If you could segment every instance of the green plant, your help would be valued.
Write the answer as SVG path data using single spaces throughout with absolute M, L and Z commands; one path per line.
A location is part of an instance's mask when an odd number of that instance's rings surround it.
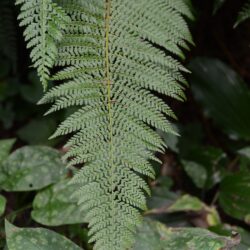
M 21 0 L 16 1 L 17 6 L 21 4 L 21 12 L 18 18 L 20 21 L 20 26 L 26 26 L 24 33 L 25 39 L 27 42 L 27 48 L 32 48 L 30 55 L 35 68 L 36 68 L 41 81 L 45 90 L 47 86 L 47 82 L 49 78 L 49 71 L 54 64 L 55 60 L 57 56 L 57 50 L 56 43 L 62 39 L 62 33 L 65 28 L 65 24 L 70 21 L 62 8 L 58 6 L 50 0 L 33 0 L 29 1 Z
M 148 160 L 160 161 L 154 156 L 155 151 L 164 151 L 164 143 L 154 129 L 160 129 L 167 133 L 175 133 L 167 117 L 175 118 L 173 111 L 156 93 L 163 94 L 182 101 L 185 97 L 181 83 L 186 84 L 182 73 L 187 71 L 174 57 L 185 58 L 182 49 L 188 49 L 193 42 L 185 18 L 193 19 L 189 1 L 175 0 L 147 0 L 130 1 L 112 0 L 100 1 L 60 0 L 57 5 L 48 0 L 34 0 L 30 1 L 18 0 L 16 4 L 21 4 L 21 25 L 27 26 L 24 33 L 29 47 L 33 47 L 31 57 L 45 88 L 50 75 L 49 70 L 53 64 L 63 68 L 51 78 L 65 82 L 51 89 L 42 99 L 39 104 L 55 102 L 47 114 L 72 106 L 79 106 L 79 110 L 64 121 L 52 137 L 75 133 L 65 146 L 69 149 L 64 158 L 69 160 L 68 167 L 84 163 L 84 167 L 73 177 L 72 182 L 80 186 L 74 194 L 79 197 L 79 205 L 88 212 L 86 217 L 90 226 L 90 242 L 96 242 L 95 249 L 127 249 L 132 245 L 134 232 L 141 219 L 139 211 L 146 209 L 145 192 L 149 194 L 150 190 L 144 176 L 154 178 L 154 171 Z
M 241 12 L 240 10 L 239 14 L 237 18 L 237 21 L 235 25 L 236 26 L 248 19 L 250 18 L 250 1 L 248 0 L 247 1 L 244 6 L 243 5 Z

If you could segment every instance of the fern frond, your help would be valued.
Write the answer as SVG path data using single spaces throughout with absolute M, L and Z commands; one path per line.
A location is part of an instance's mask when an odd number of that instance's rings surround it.
M 49 71 L 53 66 L 55 62 L 57 55 L 57 49 L 56 45 L 62 38 L 66 23 L 68 23 L 70 20 L 62 8 L 58 6 L 50 0 L 16 0 L 16 4 L 21 6 L 21 12 L 18 18 L 20 21 L 20 26 L 25 26 L 24 36 L 27 43 L 27 48 L 32 48 L 30 55 L 33 65 L 37 70 L 39 76 L 45 90 L 47 87 L 47 83 L 49 79 L 50 72 Z
M 69 166 L 84 163 L 84 167 L 73 177 L 72 182 L 79 184 L 80 188 L 75 194 L 79 199 L 79 204 L 82 209 L 86 210 L 89 221 L 91 242 L 95 242 L 94 249 L 103 250 L 122 250 L 129 249 L 133 243 L 133 235 L 136 227 L 142 218 L 139 211 L 146 209 L 146 203 L 145 194 L 150 192 L 145 176 L 154 177 L 154 171 L 148 160 L 160 161 L 154 156 L 155 151 L 163 152 L 165 145 L 154 129 L 158 128 L 168 133 L 175 133 L 168 119 L 175 116 L 172 110 L 155 92 L 183 101 L 185 97 L 183 83 L 185 84 L 183 73 L 188 71 L 174 57 L 184 58 L 183 49 L 188 49 L 193 42 L 185 18 L 193 19 L 190 9 L 190 2 L 186 0 L 91 0 L 59 0 L 58 3 L 71 18 L 71 22 L 65 24 L 65 33 L 58 46 L 58 54 L 56 65 L 63 68 L 52 79 L 65 81 L 47 92 L 40 103 L 54 103 L 49 113 L 74 105 L 79 106 L 79 110 L 66 119 L 58 128 L 53 137 L 74 133 L 66 145 L 69 149 L 65 156 Z
M 241 23 L 250 18 L 250 0 L 247 0 L 247 1 L 240 12 L 239 12 L 236 23 L 235 22 L 235 27 L 237 26 Z

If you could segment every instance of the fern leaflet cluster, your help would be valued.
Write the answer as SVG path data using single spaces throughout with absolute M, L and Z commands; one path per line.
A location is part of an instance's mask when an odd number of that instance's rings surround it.
M 103 250 L 122 250 L 129 249 L 133 243 L 133 235 L 142 218 L 139 211 L 146 209 L 145 193 L 149 194 L 150 190 L 145 177 L 154 178 L 154 171 L 148 160 L 160 161 L 153 155 L 157 151 L 163 151 L 166 146 L 154 129 L 158 128 L 168 133 L 175 133 L 168 119 L 175 116 L 170 107 L 157 94 L 163 94 L 181 101 L 185 99 L 184 88 L 185 80 L 182 73 L 187 71 L 175 58 L 184 56 L 182 49 L 188 49 L 193 42 L 185 18 L 193 19 L 190 9 L 190 2 L 185 0 L 69 0 L 59 0 L 58 3 L 72 19 L 69 23 L 65 23 L 65 32 L 58 46 L 58 53 L 56 65 L 63 68 L 53 76 L 54 80 L 65 82 L 53 88 L 45 94 L 40 103 L 54 103 L 48 113 L 72 106 L 79 106 L 78 110 L 63 122 L 52 137 L 69 134 L 73 135 L 65 146 L 70 149 L 65 156 L 71 166 L 84 163 L 84 167 L 73 177 L 72 182 L 79 184 L 80 188 L 74 195 L 78 196 L 82 209 L 86 210 L 90 228 L 90 242 L 95 242 L 94 249 Z
M 32 49 L 30 55 L 35 68 L 37 69 L 39 76 L 45 90 L 47 88 L 47 84 L 50 74 L 50 70 L 53 66 L 55 62 L 57 55 L 57 48 L 56 44 L 61 40 L 63 35 L 63 31 L 65 28 L 65 24 L 70 21 L 69 17 L 65 13 L 63 9 L 56 4 L 51 1 L 53 0 L 16 0 L 16 4 L 21 6 L 21 12 L 18 18 L 20 21 L 20 26 L 26 26 L 24 33 L 25 39 L 27 42 L 27 47 Z
M 240 12 L 239 12 L 237 20 L 235 26 L 237 26 L 241 23 L 250 18 L 250 0 L 247 0 L 247 1 Z

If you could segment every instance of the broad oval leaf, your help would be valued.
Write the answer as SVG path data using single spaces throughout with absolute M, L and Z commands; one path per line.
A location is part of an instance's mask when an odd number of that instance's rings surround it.
M 209 117 L 210 117 L 233 138 L 237 138 L 250 139 L 250 91 L 239 75 L 221 61 L 211 58 L 200 57 L 193 60 L 190 65 L 189 68 L 192 72 L 190 83 L 195 97 L 204 107 Z
M 77 199 L 72 197 L 72 193 L 77 189 L 75 184 L 69 184 L 69 180 L 62 180 L 62 181 L 43 190 L 38 193 L 35 197 L 33 204 L 32 218 L 39 223 L 50 226 L 57 226 L 61 225 L 70 224 L 82 223 L 86 222 L 85 217 L 85 213 L 81 210 L 79 205 L 77 203 Z
M 242 220 L 247 220 L 247 219 L 250 214 L 250 184 L 249 186 L 250 180 L 250 174 L 246 174 L 246 172 L 242 172 L 242 173 L 233 174 L 229 175 L 223 179 L 220 188 L 219 201 L 220 205 L 227 214 L 235 218 Z
M 145 219 L 143 225 L 139 228 L 138 233 L 136 238 L 136 242 L 133 248 L 133 250 L 171 250 L 179 250 L 183 249 L 188 250 L 212 250 L 231 249 L 235 244 L 231 238 L 219 236 L 207 230 L 199 228 L 167 228 L 164 224 L 151 220 Z
M 2 185 L 3 189 L 7 191 L 28 191 L 41 189 L 53 183 L 58 182 L 65 173 L 65 167 L 61 159 L 61 155 L 59 151 L 45 146 L 26 146 L 17 150 L 10 155 L 6 160 L 3 165 L 2 170 L 6 177 L 6 178 Z
M 41 228 L 18 228 L 6 221 L 5 224 L 6 236 L 7 240 L 8 250 L 33 250 L 37 249 L 46 250 L 60 250 L 64 249 L 75 250 L 82 250 L 81 248 L 71 241 L 65 237 L 53 231 L 47 229 Z

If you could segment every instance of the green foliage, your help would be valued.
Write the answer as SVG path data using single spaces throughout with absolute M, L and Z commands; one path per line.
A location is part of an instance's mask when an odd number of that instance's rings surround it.
M 82 223 L 86 222 L 84 213 L 81 209 L 77 204 L 77 200 L 71 197 L 72 193 L 77 189 L 76 185 L 69 184 L 69 180 L 67 179 L 59 182 L 37 193 L 33 202 L 33 210 L 31 215 L 34 220 L 41 224 L 49 226 L 56 226 L 70 224 Z
M 48 147 L 42 146 L 27 146 L 13 152 L 5 161 L 1 168 L 1 174 L 5 177 L 1 184 L 2 188 L 7 191 L 26 191 L 37 190 L 45 187 L 60 180 L 65 174 L 65 170 L 64 166 L 62 162 L 60 153 L 56 150 Z
M 239 12 L 236 23 L 235 22 L 235 27 L 239 25 L 241 23 L 250 18 L 250 1 L 248 0 L 247 1 L 240 12 Z
M 249 172 L 246 173 L 244 172 L 240 173 L 237 173 L 229 175 L 222 180 L 220 192 L 219 199 L 220 204 L 226 213 L 235 218 L 248 222 L 250 214 L 249 208 L 250 204 L 250 195 L 249 197 L 250 189 L 250 185 L 249 187 L 250 180 L 250 176 Z
M 0 195 L 0 215 L 1 217 L 3 213 L 4 213 L 6 205 L 6 198 L 4 196 Z
M 186 172 L 193 181 L 195 185 L 199 188 L 203 188 L 205 187 L 208 176 L 206 168 L 202 165 L 196 162 L 190 161 L 184 161 L 186 160 L 182 161 L 183 166 Z
M 24 33 L 25 39 L 27 42 L 27 48 L 32 49 L 30 56 L 35 68 L 37 68 L 38 74 L 45 90 L 47 87 L 47 83 L 50 74 L 48 69 L 51 69 L 55 62 L 57 55 L 57 47 L 56 45 L 62 38 L 66 23 L 69 22 L 69 17 L 65 13 L 63 9 L 56 4 L 51 1 L 53 0 L 35 0 L 29 1 L 21 0 L 17 0 L 16 3 L 17 5 L 21 5 L 21 12 L 18 18 L 20 21 L 20 26 L 26 26 Z
M 5 221 L 5 225 L 7 240 L 8 250 L 24 250 L 22 249 L 31 250 L 39 249 L 44 250 L 60 250 L 64 249 L 75 250 L 83 250 L 72 242 L 63 236 L 56 233 L 50 230 L 42 228 L 19 228 L 14 226 L 7 221 Z
M 217 59 L 205 58 L 196 58 L 191 63 L 189 68 L 192 72 L 192 75 L 190 79 L 190 83 L 194 92 L 196 98 L 205 108 L 206 114 L 210 117 L 229 134 L 233 138 L 250 139 L 250 111 L 249 107 L 250 105 L 250 91 L 239 75 L 226 65 Z
M 188 250 L 211 250 L 230 249 L 237 244 L 232 239 L 225 237 L 221 237 L 214 234 L 204 229 L 192 228 L 168 228 L 163 224 L 153 221 L 149 220 L 145 220 L 137 235 L 136 239 L 137 239 L 133 250 L 140 250 L 144 249 L 151 250 L 179 250 L 183 249 Z
M 216 59 L 200 58 L 193 60 L 191 55 L 191 91 L 186 92 L 191 96 L 185 105 L 178 105 L 176 100 L 185 100 L 184 89 L 186 82 L 183 76 L 188 72 L 177 59 L 184 59 L 185 50 L 193 43 L 186 22 L 193 19 L 190 0 L 139 0 L 135 1 L 107 0 L 41 0 L 17 1 L 21 10 L 19 17 L 31 54 L 32 63 L 38 70 L 39 77 L 28 69 L 26 54 L 20 35 L 22 28 L 15 35 L 15 23 L 13 17 L 18 9 L 12 0 L 3 0 L 0 4 L 0 52 L 3 56 L 0 60 L 0 137 L 17 137 L 16 151 L 9 156 L 14 140 L 0 141 L 0 187 L 5 191 L 0 198 L 0 211 L 10 222 L 28 227 L 38 223 L 57 231 L 74 241 L 79 247 L 51 231 L 46 229 L 16 228 L 10 224 L 6 225 L 8 249 L 47 249 L 128 250 L 199 249 L 219 250 L 230 249 L 245 250 L 249 248 L 249 232 L 238 227 L 239 222 L 246 228 L 250 221 L 249 198 L 250 155 L 249 148 L 249 104 L 250 96 L 248 87 L 232 69 Z M 247 82 L 249 75 L 237 62 L 242 48 L 228 36 L 216 36 L 221 29 L 204 25 L 205 29 L 194 29 L 198 45 L 195 55 L 225 54 L 233 66 Z M 201 13 L 204 24 L 230 21 L 228 33 L 235 17 L 220 18 L 221 10 L 211 21 L 211 3 L 216 2 L 215 10 L 219 9 L 225 1 L 204 0 L 197 3 L 197 14 Z M 40 118 L 49 105 L 35 107 L 43 92 L 39 81 L 51 88 L 39 103 L 53 103 L 47 114 L 60 111 L 44 118 Z M 24 143 L 32 144 L 53 145 L 66 153 L 64 158 L 71 170 L 66 171 L 59 151 L 46 147 L 22 147 Z M 52 137 L 63 136 L 48 142 L 46 138 L 52 134 L 58 122 L 66 119 Z M 177 127 L 171 124 L 176 117 L 167 103 L 176 110 L 181 120 Z M 12 53 L 16 55 L 16 35 L 20 65 L 16 68 Z M 0 248 L 7 248 L 5 238 L 0 236 Z M 236 49 L 227 52 L 227 46 L 233 41 Z M 59 143 L 65 139 L 70 139 L 62 150 Z M 206 38 L 212 34 L 217 38 L 210 43 Z M 204 229 L 192 228 L 193 226 L 206 228 L 220 235 L 216 235 Z M 225 7 L 238 6 L 232 0 Z M 5 235 L 3 226 L 0 222 L 0 235 Z M 240 235 L 231 231 L 240 232 L 242 239 L 239 247 Z M 234 225 L 226 225 L 224 218 Z M 152 197 L 145 195 L 152 190 Z M 151 221 L 147 217 L 161 222 Z
M 185 195 L 181 197 L 180 197 L 175 203 L 171 205 L 168 209 L 169 212 L 188 211 L 199 211 L 203 209 L 204 205 L 198 198 L 190 196 L 191 195 Z
M 149 187 L 140 174 L 154 178 L 154 172 L 147 159 L 156 160 L 153 152 L 164 150 L 164 144 L 160 137 L 151 127 L 156 128 L 168 133 L 175 133 L 166 116 L 175 117 L 171 109 L 162 99 L 150 91 L 154 91 L 184 101 L 185 96 L 180 82 L 185 83 L 182 72 L 187 72 L 183 66 L 169 54 L 151 45 L 155 44 L 176 55 L 183 58 L 182 48 L 187 49 L 193 42 L 184 17 L 193 18 L 187 1 L 127 1 L 101 1 L 97 0 L 90 3 L 85 1 L 58 1 L 72 20 L 66 27 L 64 36 L 59 45 L 59 52 L 56 65 L 64 68 L 53 77 L 54 80 L 65 80 L 64 84 L 58 86 L 49 91 L 39 103 L 56 102 L 48 112 L 49 113 L 72 106 L 78 105 L 80 109 L 62 123 L 52 137 L 69 134 L 76 133 L 65 146 L 69 149 L 65 157 L 70 159 L 69 166 L 85 163 L 84 168 L 75 175 L 72 182 L 81 184 L 80 190 L 76 194 L 79 198 L 79 203 L 86 212 L 90 227 L 90 242 L 96 242 L 95 249 L 126 249 L 133 243 L 133 233 L 137 224 L 142 220 L 138 210 L 146 210 L 145 192 L 150 193 Z
M 58 140 L 52 140 L 48 141 L 48 137 L 53 133 L 57 126 L 56 120 L 51 118 L 44 117 L 41 119 L 36 119 L 32 120 L 27 124 L 22 127 L 17 131 L 17 135 L 18 135 L 20 139 L 32 145 L 48 145 L 52 146 L 56 144 Z M 40 132 L 38 134 L 37 130 L 38 131 Z
M 0 140 L 0 162 L 1 166 L 4 161 L 8 156 L 12 147 L 15 142 L 15 139 L 3 139 L 5 140 Z

